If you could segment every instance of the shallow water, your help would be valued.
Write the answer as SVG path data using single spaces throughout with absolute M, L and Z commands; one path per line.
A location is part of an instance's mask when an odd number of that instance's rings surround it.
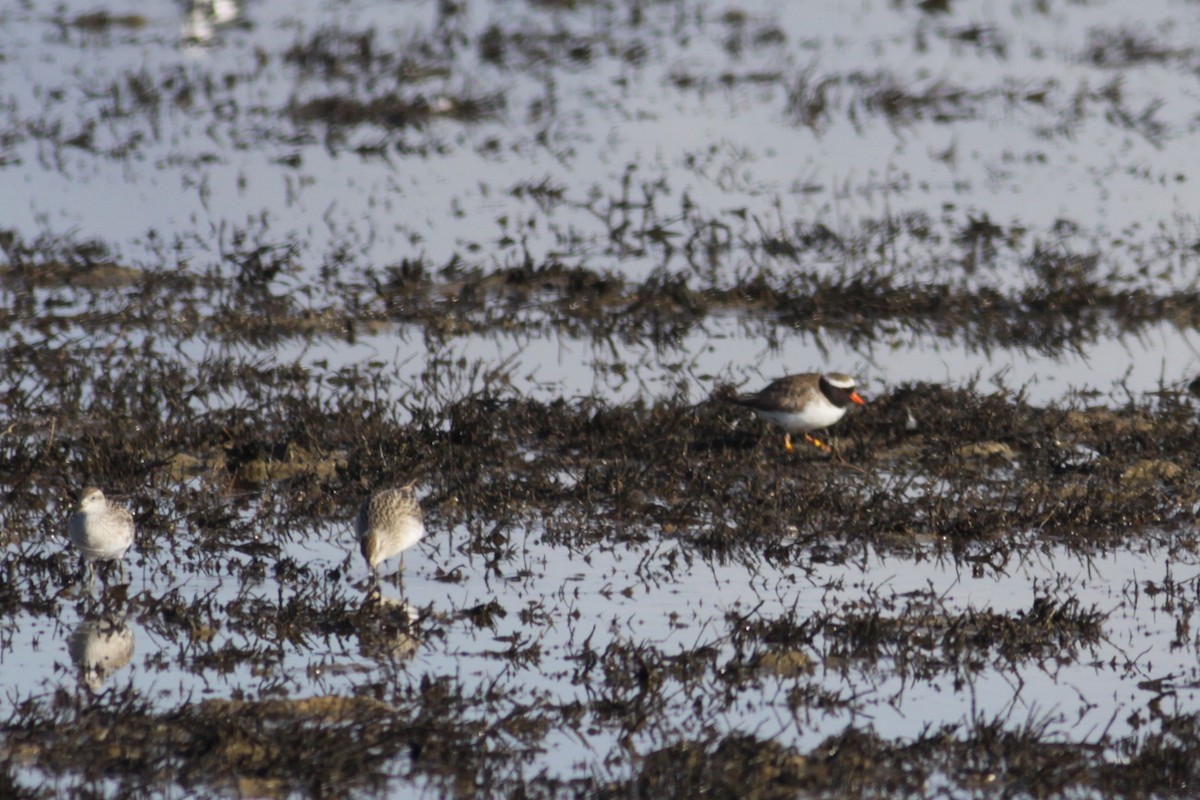
M 1084 554 L 1028 535 L 1022 553 L 977 574 L 921 545 L 907 558 L 865 549 L 836 564 L 708 563 L 668 540 L 646 545 L 598 545 L 581 552 L 549 544 L 533 529 L 509 534 L 519 549 L 507 562 L 489 567 L 467 553 L 467 531 L 438 531 L 407 555 L 402 590 L 385 580 L 386 602 L 409 604 L 414 626 L 397 639 L 383 642 L 348 635 L 266 644 L 240 631 L 222 630 L 202 645 L 166 641 L 134 615 L 125 621 L 136 648 L 131 661 L 100 677 L 102 687 L 127 685 L 165 711 L 182 702 L 214 697 L 344 694 L 379 681 L 414 686 L 429 676 L 453 676 L 467 694 L 485 688 L 503 692 L 509 703 L 566 706 L 601 688 L 580 676 L 580 645 L 600 654 L 615 644 L 638 642 L 669 656 L 705 649 L 711 671 L 666 692 L 684 734 L 697 723 L 727 731 L 749 730 L 806 751 L 850 724 L 864 724 L 891 737 L 915 737 L 930 727 L 992 719 L 1045 724 L 1047 736 L 1078 742 L 1136 735 L 1152 704 L 1167 702 L 1179 711 L 1197 707 L 1199 640 L 1189 626 L 1180 631 L 1178 601 L 1194 604 L 1200 588 L 1200 566 L 1194 554 L 1159 544 Z M 1009 662 L 939 663 L 937 634 L 928 642 L 932 673 L 916 666 L 912 653 L 889 653 L 878 661 L 848 662 L 832 655 L 842 642 L 837 630 L 816 640 L 816 659 L 794 674 L 764 670 L 730 698 L 720 676 L 721 665 L 738 660 L 729 636 L 732 620 L 792 619 L 862 610 L 864 603 L 898 611 L 915 603 L 960 616 L 972 609 L 1020 617 L 1039 597 L 1069 602 L 1104 613 L 1104 638 L 1079 652 Z M 47 696 L 95 678 L 80 672 L 67 652 L 73 632 L 97 618 L 86 603 L 65 601 L 58 617 L 28 615 L 14 620 L 0 648 L 0 667 L 9 698 Z M 138 596 L 177 593 L 185 605 L 204 597 L 215 618 L 234 618 L 233 605 L 260 604 L 268 614 L 286 607 L 296 587 L 267 580 L 253 586 L 222 577 L 173 574 L 157 558 L 134 556 L 129 594 L 133 607 L 145 606 Z M 570 775 L 575 765 L 617 755 L 621 746 L 613 730 L 574 728 L 551 732 L 531 768 Z M 347 525 L 330 525 L 298 537 L 281 556 L 307 568 L 310 582 L 345 567 L 351 543 Z M 848 699 L 845 709 L 821 711 L 793 705 L 787 692 L 804 685 Z M 355 598 L 365 586 L 365 570 L 355 557 L 344 578 L 320 589 L 327 598 Z M 253 667 L 206 666 L 207 656 L 229 647 L 260 653 Z M 463 611 L 495 603 L 489 626 L 477 627 Z M 1156 600 L 1152 588 L 1173 582 L 1179 587 L 1172 605 Z M 672 735 L 670 723 L 641 737 L 639 749 Z M 691 709 L 698 702 L 713 710 L 698 718 Z M 110 618 L 119 604 L 107 602 L 103 610 Z M 457 576 L 452 584 L 435 580 L 446 573 Z

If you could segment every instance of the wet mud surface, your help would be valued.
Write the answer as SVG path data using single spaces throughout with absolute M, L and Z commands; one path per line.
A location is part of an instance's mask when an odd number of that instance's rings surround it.
M 104 169 L 175 175 L 198 205 L 122 234 L 46 215 L 0 230 L 0 618 L 0 796 L 427 796 L 600 797 L 1187 796 L 1199 779 L 1195 610 L 1199 594 L 1200 416 L 1184 370 L 1107 395 L 1067 384 L 1052 402 L 981 378 L 1032 356 L 1068 359 L 1093 346 L 1198 327 L 1195 212 L 1114 224 L 1121 207 L 1068 220 L 1030 201 L 1024 215 L 986 212 L 992 186 L 964 166 L 952 190 L 898 170 L 849 175 L 842 199 L 873 210 L 834 220 L 778 200 L 822 194 L 804 174 L 768 191 L 729 141 L 698 148 L 659 175 L 653 157 L 621 159 L 601 178 L 528 171 L 501 188 L 467 180 L 425 231 L 411 194 L 368 191 L 367 235 L 326 201 L 306 227 L 221 209 L 253 195 L 261 174 L 238 160 L 247 152 L 299 197 L 311 162 L 341 159 L 397 180 L 433 161 L 525 164 L 530 150 L 569 165 L 598 114 L 637 123 L 643 76 L 682 109 L 711 96 L 770 103 L 777 123 L 826 141 L 842 126 L 914 139 L 963 123 L 1016 118 L 1029 151 L 1005 157 L 1033 170 L 1095 126 L 1119 138 L 1120 172 L 1148 185 L 1188 184 L 1193 174 L 1159 174 L 1131 148 L 1178 149 L 1187 129 L 1165 88 L 1158 104 L 1140 94 L 1146 68 L 1187 75 L 1197 53 L 1169 28 L 1062 21 L 1068 11 L 1033 3 L 1024 13 L 1053 22 L 1074 73 L 1052 78 L 1020 15 L 988 23 L 954 3 L 891 4 L 872 46 L 900 55 L 943 47 L 972 63 L 1015 63 L 997 82 L 818 67 L 801 55 L 825 40 L 753 6 L 533 2 L 509 19 L 443 2 L 429 23 L 388 28 L 355 5 L 346 18 L 254 5 L 226 19 L 189 13 L 183 30 L 120 7 L 17 16 L 14 53 L 32 41 L 106 58 L 136 45 L 171 54 L 114 73 L 68 70 L 70 82 L 9 97 L 0 134 L 0 175 L 21 169 L 86 190 Z M 859 407 L 830 430 L 835 449 L 784 451 L 782 435 L 728 400 L 756 383 L 753 364 L 701 364 L 688 349 L 711 338 L 789 350 L 794 370 L 861 368 L 825 356 L 932 340 L 978 355 L 977 372 L 935 382 L 880 368 Z M 349 526 L 363 496 L 415 481 L 429 535 L 373 593 Z M 93 483 L 131 509 L 139 534 L 123 570 L 103 565 L 90 588 L 64 530 L 82 488 Z M 569 392 L 518 354 L 581 341 L 599 355 L 574 365 L 598 391 Z M 959 145 L 924 148 L 935 163 L 972 160 Z M 711 179 L 708 194 L 679 189 L 675 174 Z M 654 385 L 613 397 L 603 386 L 638 384 L 652 371 Z M 497 359 L 481 344 L 498 340 L 516 354 Z M 32 188 L 31 205 L 53 206 L 52 191 Z M 1044 74 L 1016 68 L 1020 48 Z

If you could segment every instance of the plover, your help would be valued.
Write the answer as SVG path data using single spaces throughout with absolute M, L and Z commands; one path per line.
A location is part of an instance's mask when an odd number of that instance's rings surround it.
M 750 408 L 760 418 L 785 429 L 785 447 L 790 453 L 794 449 L 791 440 L 791 433 L 803 433 L 805 439 L 818 447 L 825 448 L 829 446 L 811 436 L 810 432 L 831 426 L 842 418 L 851 403 L 864 404 L 863 398 L 857 393 L 855 379 L 842 373 L 803 373 L 779 378 L 757 393 L 733 396 L 732 402 Z

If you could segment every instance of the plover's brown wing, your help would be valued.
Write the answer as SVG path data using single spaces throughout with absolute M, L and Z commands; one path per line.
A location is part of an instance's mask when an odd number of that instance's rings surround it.
M 790 411 L 797 410 L 812 399 L 818 391 L 820 375 L 816 373 L 802 373 L 777 379 L 757 393 L 736 396 L 733 401 L 748 407 L 773 411 Z

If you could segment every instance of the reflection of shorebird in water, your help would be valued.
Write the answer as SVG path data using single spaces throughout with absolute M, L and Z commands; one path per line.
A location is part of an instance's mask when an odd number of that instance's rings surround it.
M 376 585 L 364 600 L 358 626 L 359 651 L 363 656 L 374 660 L 396 662 L 409 659 L 418 651 L 421 642 L 419 626 L 414 624 L 420 615 L 416 607 L 402 600 L 381 596 Z
M 134 652 L 134 639 L 132 631 L 124 621 L 93 618 L 83 620 L 72 632 L 68 639 L 68 654 L 80 672 L 81 681 L 93 692 L 99 692 L 103 687 L 104 681 L 113 673 L 129 664 Z
M 133 542 L 135 533 L 133 517 L 127 509 L 108 502 L 100 488 L 90 487 L 83 492 L 78 509 L 72 516 L 68 524 L 68 535 L 70 540 L 80 552 L 89 576 L 89 590 L 94 584 L 93 561 L 119 561 L 123 577 L 124 570 L 123 557 Z
M 357 514 L 355 526 L 361 552 L 371 573 L 373 583 L 377 583 L 380 563 L 399 555 L 422 539 L 426 532 L 423 513 L 413 491 L 413 483 L 401 488 L 381 490 L 362 503 Z

